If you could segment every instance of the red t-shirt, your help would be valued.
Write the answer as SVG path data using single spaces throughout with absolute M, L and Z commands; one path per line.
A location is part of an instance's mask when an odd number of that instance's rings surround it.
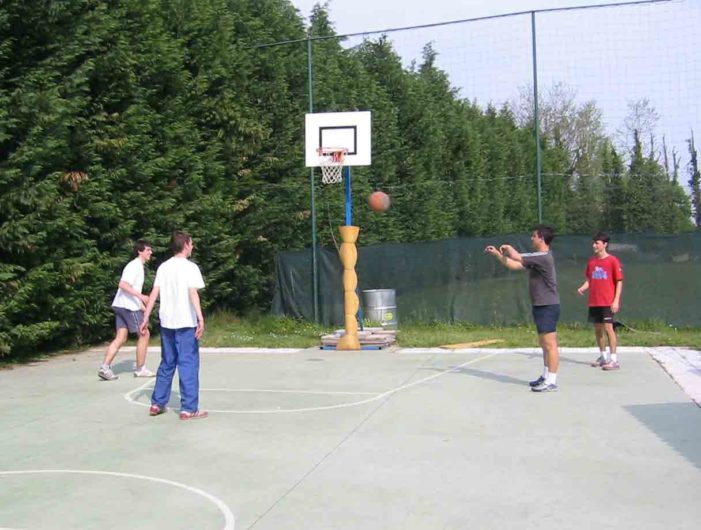
M 597 307 L 601 306 L 608 307 L 613 303 L 615 292 L 616 283 L 623 280 L 623 273 L 620 261 L 614 255 L 609 255 L 603 259 L 593 256 L 588 260 L 585 275 L 589 283 L 589 298 L 588 303 L 589 307 Z

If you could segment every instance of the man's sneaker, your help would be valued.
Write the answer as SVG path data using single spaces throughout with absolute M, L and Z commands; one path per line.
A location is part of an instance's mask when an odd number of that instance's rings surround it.
M 620 369 L 620 365 L 615 361 L 611 361 L 601 366 L 602 370 L 607 371 L 611 371 Z
M 545 378 L 541 375 L 535 380 L 529 382 L 529 386 L 531 387 L 535 387 L 540 385 L 545 382 Z
M 544 381 L 540 384 L 531 388 L 532 392 L 556 392 L 558 389 L 557 385 L 555 384 L 548 383 Z
M 107 368 L 101 367 L 99 371 L 98 372 L 98 376 L 102 379 L 107 381 L 114 380 L 118 379 L 118 375 L 114 374 L 110 367 Z
M 149 378 L 154 377 L 157 375 L 156 374 L 149 370 L 146 366 L 142 366 L 141 369 L 134 371 L 134 377 L 141 378 Z
M 603 356 L 599 356 L 595 361 L 590 364 L 591 367 L 602 367 L 606 362 L 605 358 Z
M 162 414 L 166 412 L 166 408 L 165 407 L 161 407 L 155 404 L 152 404 L 149 409 L 149 415 L 152 416 L 156 416 Z
M 199 410 L 194 412 L 186 412 L 184 411 L 180 412 L 180 420 L 184 420 L 203 419 L 208 417 L 208 412 Z

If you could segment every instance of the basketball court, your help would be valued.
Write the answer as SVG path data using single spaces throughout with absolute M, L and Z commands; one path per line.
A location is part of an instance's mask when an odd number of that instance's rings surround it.
M 148 417 L 151 380 L 132 378 L 133 350 L 123 349 L 114 367 L 121 378 L 111 382 L 100 381 L 96 373 L 104 351 L 96 349 L 0 371 L 0 431 L 0 528 L 25 530 L 115 528 L 146 529 L 421 529 L 588 528 L 696 529 L 701 518 L 701 410 L 692 398 L 701 399 L 701 353 L 693 350 L 621 348 L 622 370 L 607 373 L 589 366 L 596 353 L 583 349 L 563 349 L 558 393 L 535 394 L 526 385 L 540 371 L 540 354 L 535 349 L 328 351 L 313 348 L 281 350 L 245 349 L 202 350 L 200 406 L 211 413 L 207 420 L 179 421 L 177 382 L 167 415 Z M 147 363 L 155 370 L 159 355 L 153 348 Z

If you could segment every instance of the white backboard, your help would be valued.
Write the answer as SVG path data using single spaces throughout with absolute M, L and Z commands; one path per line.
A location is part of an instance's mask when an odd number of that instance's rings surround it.
M 344 164 L 350 166 L 366 166 L 371 164 L 371 111 L 358 111 L 356 112 L 313 113 L 305 115 L 305 163 L 307 167 L 316 167 L 320 166 L 318 149 L 322 147 L 342 147 L 348 149 Z

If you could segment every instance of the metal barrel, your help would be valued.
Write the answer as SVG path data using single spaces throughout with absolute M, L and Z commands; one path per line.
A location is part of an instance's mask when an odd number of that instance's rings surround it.
M 372 290 L 362 290 L 363 297 L 364 319 L 374 322 L 379 322 L 384 329 L 397 329 L 398 323 L 396 301 L 396 294 L 394 289 L 372 289 Z

